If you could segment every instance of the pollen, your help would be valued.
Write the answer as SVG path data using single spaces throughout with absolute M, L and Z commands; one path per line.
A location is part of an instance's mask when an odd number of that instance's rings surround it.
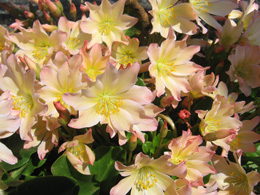
M 113 23 L 110 18 L 107 18 L 105 19 L 99 23 L 98 28 L 98 29 L 101 34 L 106 36 L 110 34 L 113 29 L 113 25 L 114 27 Z
M 123 103 L 121 98 L 120 96 L 116 96 L 107 94 L 102 94 L 100 97 L 98 102 L 96 106 L 96 111 L 97 113 L 105 116 L 105 117 L 109 117 L 110 114 L 113 114 L 120 111 L 120 107 Z
M 162 76 L 165 76 L 170 75 L 175 72 L 176 72 L 176 64 L 175 66 L 173 61 L 161 61 L 163 62 L 158 62 L 156 65 L 158 73 Z
M 49 44 L 42 42 L 38 43 L 36 43 L 34 47 L 34 49 L 32 53 L 33 53 L 33 57 L 37 60 L 41 60 L 45 58 L 48 54 Z
M 23 95 L 25 96 L 20 95 L 14 96 L 16 95 L 12 95 L 13 105 L 13 109 L 17 111 L 21 111 L 20 112 L 19 116 L 22 118 L 24 118 L 26 115 L 32 108 L 34 104 L 33 103 L 32 97 L 29 95 Z
M 165 26 L 168 27 L 171 25 L 172 21 L 173 18 L 174 20 L 175 16 L 175 12 L 172 4 L 171 6 L 169 6 L 166 8 L 160 9 L 158 13 L 158 17 L 160 21 L 160 24 Z
M 152 188 L 157 182 L 156 174 L 154 173 L 153 172 L 149 167 L 144 167 L 140 169 L 139 172 L 137 180 L 136 180 L 134 185 L 135 185 L 137 190 L 140 191 L 148 190 L 148 188 Z
M 5 40 L 0 40 L 0 52 L 2 52 L 3 51 L 5 46 L 4 41 Z
M 125 69 L 130 63 L 130 65 L 134 63 L 136 61 L 135 58 L 134 53 L 131 51 L 125 51 L 121 53 L 119 53 L 119 56 L 118 63 L 122 64 L 124 67 Z
M 75 146 L 74 146 L 67 148 L 68 152 L 72 153 L 75 156 L 79 159 L 84 162 L 89 162 L 88 154 L 87 154 L 85 146 L 83 143 L 79 143 Z
M 220 120 L 216 120 L 211 118 L 209 118 L 206 122 L 208 126 L 207 125 L 206 130 L 210 132 L 214 132 L 220 130 L 221 128 L 220 127 L 221 123 L 220 125 Z
M 210 7 L 211 7 L 211 3 L 210 5 L 209 0 L 190 0 L 190 3 L 193 5 L 194 9 L 195 9 L 199 11 L 205 13 L 207 13 Z
M 66 44 L 68 48 L 69 49 L 73 49 L 77 48 L 80 43 L 80 40 L 74 37 L 70 37 L 70 38 L 66 40 Z

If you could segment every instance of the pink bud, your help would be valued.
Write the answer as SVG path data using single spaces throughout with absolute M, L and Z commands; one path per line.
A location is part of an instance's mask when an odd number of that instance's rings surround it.
M 58 120 L 59 122 L 62 126 L 67 125 L 70 121 L 70 113 L 68 109 L 63 105 L 62 105 L 60 101 L 56 101 L 58 102 L 53 102 L 54 105 L 59 114 Z
M 185 109 L 181 110 L 178 114 L 178 115 L 181 119 L 185 119 L 190 117 L 191 114 L 188 110 Z
M 174 99 L 174 97 L 172 96 L 166 95 L 168 96 L 163 97 L 160 102 L 161 106 L 164 108 L 169 106 L 173 103 Z
M 59 8 L 54 4 L 56 3 L 54 3 L 50 0 L 46 0 L 46 4 L 47 4 L 49 11 L 50 9 L 51 15 L 52 13 L 54 17 L 59 18 L 61 16 L 61 12 Z

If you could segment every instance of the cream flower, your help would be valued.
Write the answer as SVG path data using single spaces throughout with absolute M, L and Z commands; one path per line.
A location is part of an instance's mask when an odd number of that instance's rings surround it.
M 254 11 L 254 13 L 251 19 L 247 29 L 243 35 L 245 37 L 246 37 L 251 45 L 258 45 L 260 48 L 260 40 L 259 36 L 260 36 L 259 30 L 260 26 L 260 14 L 258 10 L 256 11 Z
M 79 69 L 82 62 L 81 56 L 76 55 L 72 57 L 68 60 L 64 62 L 62 58 L 64 57 L 62 52 L 58 52 L 55 57 L 54 64 L 49 64 L 42 68 L 40 75 L 41 85 L 42 83 L 43 87 L 37 90 L 37 95 L 38 93 L 48 106 L 48 110 L 44 115 L 52 115 L 53 117 L 57 117 L 58 113 L 54 107 L 53 102 L 60 101 L 70 112 L 75 113 L 75 110 L 64 102 L 62 98 L 62 95 L 68 92 L 75 93 L 86 87 L 86 83 L 82 83 L 82 75 Z
M 177 101 L 181 100 L 180 96 L 182 92 L 186 93 L 190 91 L 189 83 L 186 77 L 192 74 L 199 70 L 202 70 L 203 68 L 190 61 L 194 54 L 200 50 L 200 46 L 192 46 L 186 47 L 186 40 L 179 41 L 175 41 L 175 37 L 170 29 L 168 38 L 161 44 L 161 47 L 158 46 L 158 44 L 150 44 L 148 51 L 148 55 L 151 62 L 149 69 L 150 75 L 155 78 L 155 84 L 157 92 L 158 97 L 165 93 L 165 87 L 170 91 L 172 95 Z
M 218 172 L 218 174 L 210 176 L 212 177 L 211 179 L 217 182 L 220 190 L 223 190 L 218 193 L 220 193 L 234 195 L 239 195 L 237 194 L 246 195 L 254 194 L 253 191 L 254 186 L 260 181 L 260 174 L 255 171 L 252 171 L 248 173 L 247 174 L 241 165 L 241 152 L 239 152 L 238 155 L 234 154 L 235 159 L 236 163 L 229 161 L 222 157 L 217 155 L 213 156 L 213 164 L 216 169 Z
M 139 47 L 139 41 L 137 38 L 133 38 L 125 37 L 127 38 L 129 43 L 127 45 L 123 43 L 119 42 L 115 42 L 112 47 L 111 57 L 117 62 L 116 68 L 117 66 L 118 70 L 120 67 L 125 68 L 128 66 L 130 66 L 135 62 L 139 62 L 137 63 L 141 64 L 141 61 L 146 59 L 148 58 L 147 51 L 148 47 L 145 46 Z
M 70 120 L 69 127 L 78 128 L 91 127 L 99 123 L 104 124 L 108 124 L 109 127 L 112 128 L 114 133 L 110 133 L 112 138 L 118 131 L 119 135 L 119 138 L 123 137 L 125 138 L 124 131 L 129 131 L 134 127 L 132 125 L 152 123 L 155 119 L 146 115 L 143 105 L 150 104 L 153 98 L 152 92 L 148 88 L 135 85 L 140 65 L 135 62 L 130 68 L 118 71 L 112 64 L 108 64 L 105 72 L 101 75 L 99 75 L 94 83 L 89 83 L 88 88 L 82 90 L 82 94 L 72 94 L 68 93 L 63 95 L 63 100 L 68 104 L 72 106 L 77 110 L 79 110 L 79 118 Z M 119 144 L 124 144 L 125 141 L 121 142 L 121 139 L 119 139 Z
M 234 138 L 242 124 L 237 118 L 233 117 L 234 111 L 234 105 L 227 103 L 226 99 L 223 96 L 217 95 L 212 105 L 212 107 L 210 111 L 197 110 L 198 116 L 201 120 L 199 127 L 200 127 L 200 131 L 205 140 L 214 143 L 214 144 L 222 147 L 226 152 L 229 151 L 229 142 Z
M 232 10 L 238 7 L 238 5 L 232 0 L 190 0 L 190 2 L 192 5 L 197 14 L 197 19 L 196 19 L 198 23 L 202 28 L 203 29 L 203 33 L 207 33 L 207 29 L 201 24 L 200 19 L 201 19 L 209 25 L 220 31 L 222 30 L 222 27 L 211 14 L 218 16 L 225 16 L 229 14 Z
M 94 140 L 92 136 L 92 129 L 89 129 L 85 134 L 81 135 L 75 136 L 72 141 L 68 141 L 62 144 L 59 149 L 58 151 L 59 153 L 65 150 L 66 151 L 62 154 L 67 156 L 67 157 L 71 163 L 74 167 L 76 169 L 81 173 L 86 175 L 90 175 L 90 171 L 88 165 L 91 164 L 92 166 L 95 160 L 95 156 L 93 152 L 86 144 L 92 143 Z
M 21 121 L 21 125 L 19 130 L 21 139 L 25 140 L 32 141 L 31 128 L 37 121 L 37 115 L 46 111 L 45 109 L 46 107 L 39 102 L 39 96 L 35 94 L 35 88 L 34 90 L 35 80 L 35 74 L 32 69 L 25 71 L 21 65 L 17 63 L 17 60 L 14 53 L 7 58 L 5 65 L 0 65 L 0 88 L 4 91 L 9 90 L 13 100 L 12 115 L 20 117 Z
M 195 20 L 196 18 L 196 14 L 193 9 L 190 3 L 180 3 L 176 4 L 178 0 L 149 0 L 149 1 L 152 6 L 152 10 L 150 12 L 153 17 L 152 21 L 153 29 L 151 33 L 158 32 L 166 39 L 170 28 L 179 33 L 182 33 L 191 35 L 197 32 L 196 25 L 190 20 Z
M 10 40 L 14 42 L 20 49 L 16 54 L 17 56 L 21 56 L 22 58 L 25 54 L 26 55 L 30 58 L 42 68 L 44 64 L 46 64 L 52 56 L 54 52 L 58 51 L 63 41 L 64 42 L 65 41 L 67 36 L 65 32 L 57 31 L 57 30 L 52 32 L 49 36 L 44 30 L 41 26 L 40 22 L 37 19 L 33 24 L 33 29 L 29 29 L 29 30 L 22 28 L 20 28 L 21 33 L 11 33 L 9 34 Z M 35 72 L 37 71 L 36 69 Z
M 79 53 L 80 49 L 84 44 L 85 40 L 89 41 L 91 36 L 87 34 L 82 32 L 80 28 L 80 21 L 74 22 L 69 21 L 65 18 L 67 17 L 61 17 L 58 22 L 58 29 L 63 32 L 65 32 L 67 33 L 67 37 L 65 43 L 63 43 L 63 48 L 64 46 L 65 50 L 68 50 L 70 54 L 74 55 Z
M 144 195 L 148 194 L 151 195 L 164 194 L 167 188 L 175 184 L 172 178 L 168 175 L 182 177 L 185 175 L 186 166 L 182 163 L 178 165 L 175 165 L 167 161 L 170 157 L 165 155 L 157 159 L 151 159 L 146 155 L 139 153 L 136 157 L 134 165 L 126 166 L 117 161 L 115 163 L 115 168 L 119 171 L 122 176 L 128 176 L 123 179 L 115 186 L 109 191 L 111 195 L 126 195 L 131 188 L 131 195 L 139 194 L 140 195 Z
M 105 71 L 107 63 L 109 60 L 110 55 L 103 55 L 102 50 L 102 45 L 100 44 L 94 44 L 91 49 L 87 52 L 87 42 L 81 50 L 80 51 L 81 56 L 82 54 L 83 61 L 80 67 L 80 70 L 87 75 L 88 79 L 89 77 L 91 81 L 95 81 L 97 76 L 101 74 Z
M 137 18 L 132 17 L 127 15 L 123 13 L 125 2 L 125 0 L 120 0 L 112 5 L 110 3 L 108 0 L 103 0 L 100 6 L 94 5 L 87 2 L 86 3 L 88 7 L 90 12 L 90 16 L 86 20 L 82 20 L 80 26 L 83 32 L 87 33 L 92 35 L 92 37 L 88 47 L 92 47 L 96 43 L 100 43 L 105 42 L 108 47 L 111 48 L 113 42 L 116 41 L 127 43 L 127 39 L 124 36 L 124 30 L 128 29 L 134 25 L 137 21 Z

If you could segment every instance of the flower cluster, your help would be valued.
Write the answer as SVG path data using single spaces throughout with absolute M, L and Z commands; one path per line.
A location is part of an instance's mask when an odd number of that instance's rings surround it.
M 260 193 L 260 189 L 257 185 L 260 180 L 259 152 L 260 74 L 260 14 L 257 3 L 231 0 L 192 0 L 186 1 L 168 0 L 148 0 L 152 9 L 147 10 L 137 1 L 119 0 L 112 4 L 107 0 L 102 0 L 100 4 L 88 2 L 80 5 L 81 15 L 71 1 L 69 16 L 64 13 L 63 6 L 59 0 L 31 0 L 39 10 L 30 9 L 24 10 L 25 20 L 21 21 L 17 19 L 10 27 L 9 31 L 0 25 L 0 128 L 0 175 L 1 179 L 0 190 L 23 193 L 19 190 L 33 188 L 29 182 L 37 183 L 36 179 L 67 179 L 71 185 L 64 187 L 70 192 L 82 194 L 140 195 L 153 194 L 183 195 L 196 194 L 248 194 Z M 24 8 L 3 4 L 7 10 L 20 10 Z

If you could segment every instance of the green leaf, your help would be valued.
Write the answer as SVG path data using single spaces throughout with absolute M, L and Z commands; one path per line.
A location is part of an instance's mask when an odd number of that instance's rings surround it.
M 58 176 L 65 176 L 75 180 L 80 187 L 79 194 L 80 195 L 91 195 L 95 193 L 99 188 L 97 185 L 97 183 L 94 179 L 94 176 L 90 175 L 84 175 L 78 172 L 71 164 L 65 155 L 62 155 L 56 160 L 52 166 L 52 168 L 51 170 L 53 175 Z
M 159 146 L 160 141 L 161 137 L 160 136 L 160 132 L 153 140 L 153 147 L 156 148 Z
M 145 154 L 149 154 L 147 153 L 150 152 L 151 149 L 153 144 L 151 141 L 149 141 L 145 142 L 142 146 L 142 149 Z
M 124 31 L 126 36 L 133 37 L 134 35 L 138 35 L 142 32 L 140 30 L 135 27 L 132 27 Z
M 66 195 L 77 195 L 79 191 L 79 187 L 75 181 L 69 178 L 61 176 L 48 176 L 44 177 L 41 177 L 33 179 L 31 179 L 23 183 L 7 194 L 10 195 L 33 194 L 42 195 L 47 195 L 45 194 L 51 195 L 55 195 L 59 194 Z
M 136 84 L 136 85 L 141 86 L 145 86 L 145 84 L 142 78 L 138 77 Z
M 126 151 L 122 149 L 119 147 L 111 147 L 104 146 L 100 147 L 95 150 L 94 151 L 96 158 L 96 159 L 93 166 L 89 166 L 91 174 L 95 174 L 96 178 L 96 180 L 100 182 L 110 178 L 117 175 L 118 173 L 115 169 L 115 162 L 116 160 L 120 161 L 124 161 L 126 158 Z
M 93 166 L 89 166 L 90 172 L 95 175 L 95 179 L 100 182 L 100 194 L 109 194 L 110 189 L 115 185 L 116 185 L 116 178 L 118 174 L 118 172 L 115 168 L 115 161 L 124 161 L 126 158 L 126 151 L 124 150 L 120 147 L 111 147 L 103 146 L 98 148 L 94 151 L 96 158 L 96 159 Z

